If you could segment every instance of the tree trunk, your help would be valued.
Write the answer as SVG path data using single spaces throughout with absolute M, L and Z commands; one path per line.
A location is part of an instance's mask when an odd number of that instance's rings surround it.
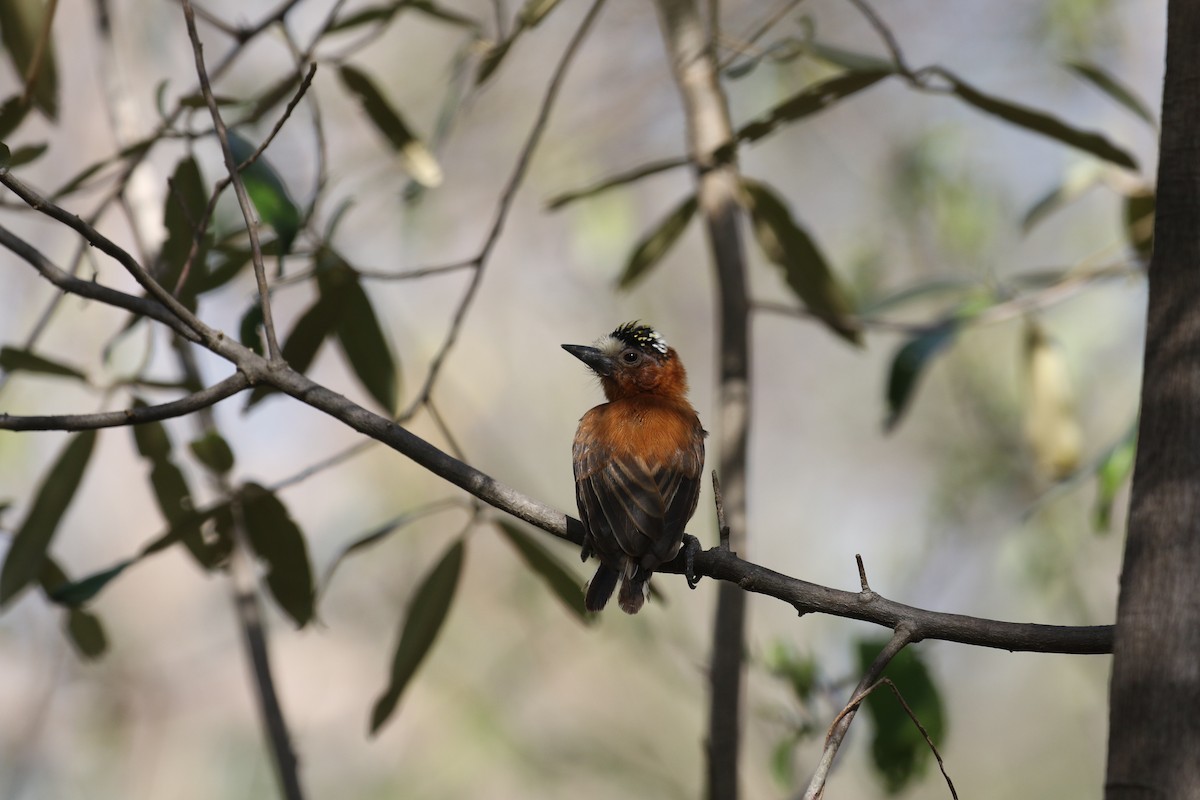
M 1154 251 L 1149 271 L 1149 301 L 1139 442 L 1118 607 L 1110 698 L 1110 725 L 1106 796 L 1107 800 L 1200 798 L 1200 50 L 1200 4 L 1194 0 L 1169 0 L 1167 46 Z

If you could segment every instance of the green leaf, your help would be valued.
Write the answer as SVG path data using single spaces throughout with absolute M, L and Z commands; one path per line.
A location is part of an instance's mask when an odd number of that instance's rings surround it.
M 518 16 L 518 22 L 522 28 L 534 28 L 552 11 L 559 5 L 560 0 L 526 0 Z
M 1130 245 L 1142 261 L 1148 265 L 1153 249 L 1156 198 L 1153 188 L 1146 187 L 1125 195 L 1124 208 L 1124 218 L 1126 235 Z
M 112 580 L 122 573 L 126 568 L 135 563 L 136 559 L 128 559 L 117 564 L 110 568 L 94 574 L 78 581 L 69 581 L 56 586 L 48 592 L 50 599 L 56 603 L 75 608 L 81 606 L 95 596 Z
M 66 365 L 37 355 L 27 350 L 5 346 L 0 349 L 0 368 L 9 373 L 19 371 L 31 372 L 77 379 L 86 382 L 87 378 L 83 372 L 77 369 Z
M 759 140 L 781 125 L 793 122 L 823 110 L 843 99 L 870 87 L 895 72 L 889 67 L 873 70 L 848 72 L 807 87 L 771 109 L 759 118 L 741 127 L 737 133 L 738 140 L 747 143 Z
M 776 640 L 768 652 L 764 664 L 770 672 L 788 683 L 797 699 L 802 703 L 808 703 L 816 687 L 819 673 L 818 664 L 812 655 L 799 653 L 788 641 Z
M 97 616 L 87 611 L 73 608 L 66 614 L 65 625 L 67 636 L 81 657 L 91 660 L 101 657 L 107 649 L 108 644 L 103 625 Z
M 171 444 L 163 422 L 149 422 L 131 427 L 137 449 L 140 455 L 152 462 L 160 461 L 169 457 L 171 450 Z M 134 408 L 144 407 L 145 403 L 135 397 Z
M 343 306 L 347 299 L 345 295 L 326 296 L 322 294 L 300 317 L 282 345 L 282 357 L 297 372 L 308 372 L 322 343 L 336 331 L 343 314 Z M 250 394 L 245 409 L 251 408 L 264 398 L 278 391 L 266 385 L 258 385 Z M 261 324 L 261 310 L 256 303 L 247 316 L 257 308 L 259 316 L 257 324 Z
M 898 794 L 922 774 L 932 760 L 932 751 L 898 700 L 886 686 L 880 686 L 866 698 L 864 707 L 873 724 L 871 747 L 872 762 L 889 794 Z M 939 692 L 927 667 L 913 647 L 909 646 L 895 656 L 884 671 L 883 677 L 890 678 L 934 743 L 944 740 L 946 728 L 946 719 Z M 861 639 L 857 645 L 860 668 L 865 671 L 879 652 L 887 643 L 887 639 Z
M 32 68 L 35 56 L 40 56 L 41 62 L 36 68 L 37 77 L 32 95 L 33 103 L 51 120 L 56 120 L 58 111 L 58 80 L 52 36 L 50 41 L 42 41 L 43 35 L 50 36 L 51 29 L 47 25 L 47 4 L 41 0 L 3 0 L 0 4 L 0 42 L 8 53 L 16 73 L 23 85 Z
M 752 218 L 754 233 L 761 248 L 769 260 L 781 268 L 787 284 L 808 309 L 840 337 L 856 345 L 862 345 L 861 330 L 856 322 L 850 318 L 851 306 L 846 292 L 837 280 L 822 254 L 808 234 L 794 219 L 782 199 L 767 185 L 744 177 L 741 183 L 747 205 Z
M 1128 88 L 1098 66 L 1091 63 L 1077 61 L 1065 63 L 1067 68 L 1105 93 L 1111 98 L 1142 119 L 1152 126 L 1157 126 L 1154 114 L 1143 100 L 1139 98 Z
M 697 208 L 697 199 L 693 194 L 673 210 L 647 235 L 635 247 L 618 281 L 619 289 L 629 289 L 653 268 L 675 244 L 686 229 Z
M 833 65 L 850 71 L 861 72 L 884 71 L 895 71 L 895 65 L 889 60 L 829 45 L 813 40 L 804 42 L 804 50 L 811 56 Z
M 189 448 L 196 458 L 210 470 L 219 475 L 223 475 L 231 471 L 235 463 L 234 455 L 229 445 L 223 437 L 214 430 L 207 432 L 204 436 L 189 443 Z
M 254 163 L 242 170 L 241 175 L 246 190 L 262 220 L 275 231 L 283 254 L 289 253 L 302 224 L 302 216 L 277 172 L 272 166 L 264 153 L 257 158 Z M 231 130 L 228 139 L 234 160 L 240 165 L 250 158 L 258 148 Z
M 48 144 L 44 143 L 22 146 L 11 152 L 7 167 L 11 169 L 25 165 L 34 161 L 42 156 L 48 150 Z
M 280 606 L 299 627 L 304 627 L 313 617 L 315 592 L 311 564 L 303 533 L 291 518 L 286 508 L 270 491 L 255 483 L 247 483 L 242 487 L 243 509 L 247 537 L 252 548 L 268 569 L 266 581 L 272 595 Z
M 332 33 L 349 30 L 369 23 L 390 21 L 401 9 L 409 4 L 409 0 L 395 0 L 392 2 L 368 7 L 351 14 L 341 17 L 329 28 L 328 32 Z
M 471 31 L 477 34 L 483 29 L 479 21 L 467 15 L 461 14 L 438 4 L 430 0 L 413 0 L 411 7 L 415 10 L 439 21 Z
M 1049 191 L 1035 202 L 1022 218 L 1022 230 L 1026 233 L 1053 213 L 1075 201 L 1104 179 L 1104 168 L 1096 162 L 1082 162 L 1071 167 L 1062 183 Z
M 342 82 L 357 99 L 375 126 L 388 140 L 399 156 L 403 168 L 417 181 L 427 187 L 435 187 L 441 184 L 443 178 L 442 171 L 433 155 L 412 131 L 397 111 L 390 105 L 367 75 L 351 66 L 343 65 L 339 72 Z
M 394 413 L 397 401 L 399 379 L 397 365 L 370 301 L 359 280 L 357 272 L 338 254 L 330 248 L 322 248 L 317 257 L 317 278 L 322 300 L 336 310 L 337 318 L 335 330 L 339 344 L 353 371 L 369 394 L 390 413 Z
M 787 732 L 776 744 L 772 749 L 770 760 L 770 768 L 771 774 L 780 788 L 785 790 L 793 788 L 795 780 L 795 774 L 794 757 L 796 748 L 799 742 L 799 736 L 793 732 Z
M 1112 509 L 1116 495 L 1132 474 L 1135 462 L 1137 442 L 1137 428 L 1136 423 L 1127 435 L 1110 450 L 1100 463 L 1096 471 L 1097 491 L 1093 514 L 1093 527 L 1097 533 L 1107 533 L 1112 527 Z
M 239 323 L 239 342 L 259 355 L 264 355 L 260 331 L 265 322 L 260 301 L 255 300 L 243 315 Z M 253 405 L 253 393 L 247 406 Z M 259 392 L 259 387 L 253 391 Z
M 475 82 L 477 87 L 483 85 L 496 71 L 520 32 L 518 27 L 509 38 L 501 42 L 493 43 L 484 54 L 478 66 Z
M 24 588 L 39 575 L 50 544 L 62 517 L 78 489 L 95 444 L 96 430 L 88 430 L 73 435 L 40 485 L 27 516 L 14 535 L 0 574 L 0 606 L 6 605 Z
M 1113 144 L 1101 134 L 1077 129 L 1045 113 L 983 93 L 946 71 L 939 70 L 940 74 L 950 82 L 952 91 L 966 102 L 980 110 L 998 117 L 1014 125 L 1033 131 L 1131 170 L 1139 169 L 1136 160 L 1125 150 Z
M 373 736 L 393 713 L 407 685 L 432 647 L 447 617 L 460 577 L 465 551 L 464 541 L 460 539 L 450 548 L 417 588 L 409 605 L 392 662 L 389 685 L 376 701 L 371 715 L 370 732 Z
M 158 276 L 160 282 L 172 293 L 179 280 L 195 239 L 196 227 L 200 222 L 209 199 L 208 192 L 198 165 L 194 158 L 189 156 L 178 163 L 169 182 L 164 204 L 164 223 L 167 233 L 161 252 Z M 196 294 L 206 281 L 206 260 L 211 238 L 207 233 L 201 239 L 197 253 L 190 266 L 187 279 L 179 296 L 186 306 L 194 310 Z
M 20 93 L 6 99 L 0 106 L 0 139 L 7 138 L 17 130 L 26 117 L 30 107 L 28 103 L 23 102 Z M 5 168 L 5 164 L 0 161 L 0 169 Z
M 584 593 L 581 580 L 548 550 L 516 524 L 505 520 L 499 520 L 496 525 L 516 549 L 526 563 L 543 581 L 569 611 L 586 624 L 591 624 L 593 615 L 587 614 L 584 603 Z
M 894 430 L 909 406 L 920 377 L 932 359 L 952 344 L 960 327 L 958 320 L 950 320 L 916 335 L 899 348 L 892 360 L 887 387 L 887 398 L 888 414 L 884 424 L 885 433 Z

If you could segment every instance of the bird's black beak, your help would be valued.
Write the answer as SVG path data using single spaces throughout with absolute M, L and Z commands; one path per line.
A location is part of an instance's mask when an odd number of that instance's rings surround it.
M 563 344 L 562 348 L 582 361 L 600 377 L 610 377 L 613 373 L 615 364 L 612 358 L 606 355 L 598 349 L 590 346 Z

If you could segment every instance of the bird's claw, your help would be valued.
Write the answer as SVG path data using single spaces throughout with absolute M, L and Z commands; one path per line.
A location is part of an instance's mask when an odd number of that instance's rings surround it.
M 685 575 L 689 588 L 694 590 L 699 582 L 700 576 L 696 574 L 694 564 L 696 554 L 701 551 L 701 547 L 699 541 L 696 537 L 685 533 L 683 537 L 683 550 L 685 566 Z

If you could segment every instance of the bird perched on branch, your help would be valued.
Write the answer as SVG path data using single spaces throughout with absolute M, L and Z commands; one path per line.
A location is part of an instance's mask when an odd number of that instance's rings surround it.
M 563 344 L 563 348 L 586 364 L 600 379 L 607 402 L 591 409 L 581 419 L 573 444 L 573 462 L 578 510 L 586 532 L 581 556 L 585 561 L 593 552 L 601 562 L 586 591 L 585 604 L 588 611 L 603 610 L 619 580 L 618 604 L 625 613 L 636 614 L 646 599 L 651 572 L 675 558 L 685 541 L 685 527 L 697 507 L 706 433 L 688 400 L 686 372 L 675 350 L 653 328 L 631 321 L 589 346 Z M 694 537 L 686 536 L 689 554 L 699 547 Z M 695 585 L 689 565 L 689 585 Z

